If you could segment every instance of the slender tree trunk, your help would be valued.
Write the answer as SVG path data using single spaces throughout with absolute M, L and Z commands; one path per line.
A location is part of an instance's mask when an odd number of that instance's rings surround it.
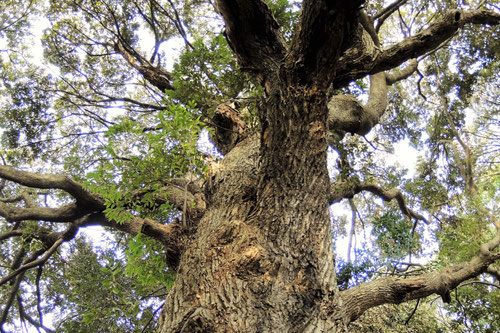
M 167 299 L 161 319 L 161 332 L 335 332 L 342 326 L 342 316 L 332 314 L 339 313 L 340 307 L 335 307 L 337 295 L 327 195 L 329 181 L 326 165 L 326 112 L 326 97 L 320 89 L 293 86 L 277 79 L 270 92 L 261 121 L 262 132 L 243 141 L 231 151 L 209 177 L 205 186 L 209 209 L 201 221 L 198 230 L 181 259 L 176 282 Z

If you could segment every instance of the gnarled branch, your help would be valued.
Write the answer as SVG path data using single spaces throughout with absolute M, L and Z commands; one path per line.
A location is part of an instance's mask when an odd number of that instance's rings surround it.
M 466 24 L 483 24 L 496 25 L 500 24 L 500 14 L 489 11 L 480 10 L 468 11 L 454 10 L 449 12 L 429 26 L 429 28 L 413 36 L 408 38 L 386 50 L 377 58 L 376 63 L 370 72 L 375 73 L 379 71 L 394 68 L 394 65 L 398 65 L 410 58 L 415 58 L 428 52 L 439 46 L 441 43 L 452 36 L 461 28 Z
M 370 91 L 368 103 L 363 106 L 360 101 L 351 95 L 337 95 L 332 97 L 328 104 L 329 113 L 328 118 L 328 125 L 330 130 L 354 133 L 361 135 L 366 135 L 374 126 L 378 124 L 387 107 L 387 86 L 399 81 L 407 78 L 417 70 L 418 63 L 416 59 L 412 59 L 407 67 L 401 70 L 390 73 L 381 72 L 370 76 Z
M 344 185 L 332 184 L 331 187 L 332 189 L 330 193 L 329 202 L 331 204 L 338 202 L 345 198 L 351 198 L 355 195 L 361 192 L 366 191 L 370 192 L 388 202 L 392 201 L 394 199 L 396 200 L 401 211 L 405 216 L 426 222 L 427 222 L 426 218 L 410 209 L 406 204 L 403 194 L 398 189 L 392 188 L 394 189 L 385 190 L 381 187 L 375 184 L 358 184 L 357 183 Z
M 79 228 L 91 225 L 99 225 L 106 226 L 135 235 L 140 232 L 163 243 L 171 254 L 169 256 L 172 267 L 176 266 L 182 242 L 181 237 L 187 232 L 175 223 L 164 225 L 153 220 L 136 217 L 120 224 L 105 218 L 104 211 L 106 207 L 102 198 L 87 191 L 78 183 L 64 176 L 54 175 L 44 175 L 17 170 L 3 165 L 0 169 L 0 177 L 13 181 L 26 186 L 48 189 L 50 188 L 61 189 L 69 193 L 78 200 L 74 202 L 57 208 L 40 207 L 28 200 L 25 207 L 12 206 L 0 200 L 0 215 L 9 221 L 40 220 L 52 222 L 67 222 L 71 223 L 67 231 L 63 234 L 41 230 L 32 236 L 39 239 L 48 247 L 52 247 L 56 243 L 60 244 L 59 239 L 65 241 L 73 238 Z M 164 183 L 166 196 L 155 196 L 153 199 L 156 204 L 160 205 L 168 202 L 178 209 L 182 209 L 192 225 L 202 217 L 206 206 L 201 188 L 194 182 L 184 179 L 170 179 Z M 27 269 L 44 263 L 49 257 L 44 257 L 38 261 L 14 268 L 14 272 L 6 278 L 8 280 Z M 18 229 L 0 234 L 0 240 L 23 235 L 22 231 Z M 145 193 L 139 191 L 131 200 L 138 199 Z M 7 201 L 8 202 L 23 200 L 21 196 Z

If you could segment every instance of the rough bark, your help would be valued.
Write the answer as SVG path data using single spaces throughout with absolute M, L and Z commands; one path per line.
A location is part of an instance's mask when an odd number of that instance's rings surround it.
M 286 52 L 286 45 L 284 40 L 279 31 L 279 26 L 266 3 L 259 0 L 246 0 L 224 1 L 216 1 L 216 6 L 226 23 L 225 34 L 229 44 L 235 53 L 239 64 L 242 70 L 249 73 L 254 76 L 266 87 L 267 77 L 278 68 L 279 64 Z
M 265 105 L 260 114 L 261 128 L 260 138 L 250 137 L 231 150 L 209 180 L 205 194 L 209 208 L 197 227 L 197 233 L 181 258 L 176 282 L 167 299 L 161 322 L 161 332 L 209 332 L 213 331 L 246 332 L 266 332 L 277 331 L 296 332 L 337 331 L 343 324 L 336 284 L 327 197 L 329 182 L 326 161 L 327 98 L 325 92 L 331 77 L 325 69 L 334 66 L 358 21 L 350 21 L 347 17 L 355 17 L 356 3 L 340 5 L 324 1 L 305 1 L 297 35 L 286 57 L 268 8 L 259 1 L 236 2 L 218 1 L 217 5 L 226 22 L 227 37 L 242 67 L 261 81 L 267 93 Z M 303 37 L 318 33 L 332 43 L 314 42 Z M 252 24 L 243 23 L 242 17 L 253 19 Z M 267 28 L 254 23 L 269 24 Z
M 240 117 L 237 110 L 226 104 L 221 104 L 216 109 L 212 118 L 214 129 L 214 133 L 211 137 L 213 143 L 221 153 L 225 155 L 234 148 L 236 144 L 240 142 L 249 135 L 249 131 L 244 121 Z
M 337 293 L 328 209 L 327 193 L 329 185 L 326 163 L 325 113 L 326 95 L 315 90 L 291 89 L 286 85 L 272 91 L 266 114 L 270 119 L 286 112 L 291 120 L 284 122 L 269 121 L 279 126 L 266 129 L 261 137 L 253 136 L 238 144 L 224 159 L 207 181 L 205 194 L 210 207 L 198 226 L 197 233 L 181 258 L 175 285 L 167 298 L 161 324 L 161 332 L 259 332 L 282 331 L 286 332 L 335 331 L 343 324 L 342 318 L 328 315 L 336 308 Z

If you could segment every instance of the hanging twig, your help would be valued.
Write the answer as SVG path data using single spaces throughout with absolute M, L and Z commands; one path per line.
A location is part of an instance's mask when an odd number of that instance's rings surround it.
M 408 325 L 409 322 L 415 313 L 418 307 L 420 302 L 420 297 L 419 299 L 418 297 L 417 302 L 412 312 L 409 316 L 405 322 L 405 325 Z

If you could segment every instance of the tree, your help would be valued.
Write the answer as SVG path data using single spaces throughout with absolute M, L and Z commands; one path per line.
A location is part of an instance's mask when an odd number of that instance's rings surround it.
M 450 293 L 465 282 L 482 284 L 466 295 L 483 300 L 486 308 L 498 303 L 498 293 L 487 296 L 489 288 L 498 288 L 500 229 L 498 218 L 498 121 L 499 8 L 487 2 L 397 1 L 385 7 L 383 2 L 221 0 L 215 1 L 142 0 L 70 1 L 32 1 L 24 12 L 8 1 L 0 30 L 6 43 L 2 64 L 3 123 L 0 214 L 4 219 L 1 230 L 1 331 L 11 330 L 16 320 L 50 332 L 42 317 L 58 312 L 58 329 L 65 331 L 93 331 L 151 329 L 148 318 L 158 313 L 158 332 L 278 331 L 303 332 L 344 331 L 366 311 L 384 304 L 398 304 L 438 294 L 446 304 L 452 301 Z M 347 198 L 354 216 L 361 215 L 369 222 L 375 240 L 367 257 L 391 259 L 384 263 L 356 262 L 349 257 L 337 276 L 333 249 L 343 220 L 331 219 L 329 207 Z M 413 146 L 425 150 L 414 176 L 376 160 L 384 149 L 407 137 Z M 94 250 L 77 232 L 91 225 L 105 226 L 112 234 L 116 252 Z M 31 21 L 46 18 L 42 61 L 31 58 L 27 46 Z M 411 258 L 423 253 L 426 222 L 441 245 L 432 262 L 421 269 Z M 476 308 L 478 314 L 456 324 L 496 329 L 483 319 L 498 315 Z M 218 152 L 202 152 L 197 140 L 207 129 Z M 327 162 L 332 148 L 339 156 L 330 177 Z M 475 127 L 471 132 L 465 120 L 468 113 L 477 112 Z M 148 296 L 165 297 L 163 307 L 144 301 Z M 180 49 L 175 65 L 170 64 L 172 48 Z M 86 266 L 92 274 L 82 281 Z M 382 271 L 389 276 L 373 278 Z M 356 230 L 354 217 L 351 238 Z

